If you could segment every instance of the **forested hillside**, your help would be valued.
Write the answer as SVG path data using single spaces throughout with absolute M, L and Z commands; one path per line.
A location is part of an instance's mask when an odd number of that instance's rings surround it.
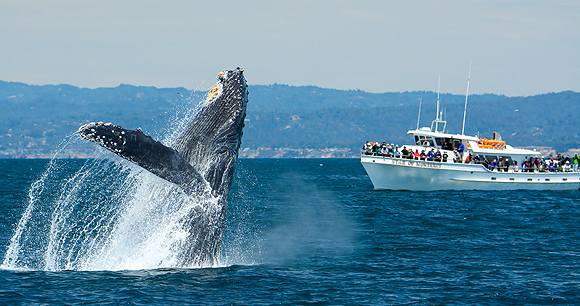
M 405 131 L 416 127 L 420 97 L 423 101 L 420 126 L 429 126 L 435 116 L 436 92 L 370 93 L 354 90 L 347 91 L 305 86 L 299 87 L 275 84 L 249 86 L 250 96 L 242 147 L 242 156 L 346 156 L 355 156 L 365 140 L 384 140 L 395 143 L 407 143 L 411 140 Z M 50 157 L 66 136 L 75 132 L 80 125 L 92 121 L 112 122 L 127 128 L 140 128 L 157 138 L 166 134 L 172 123 L 184 115 L 204 98 L 205 92 L 193 92 L 183 88 L 161 88 L 124 85 L 114 88 L 85 89 L 67 85 L 36 86 L 19 83 L 0 81 L 0 157 Z M 507 142 L 515 146 L 548 146 L 560 151 L 580 148 L 580 114 L 580 93 L 562 92 L 526 97 L 508 97 L 490 94 L 469 96 L 465 133 L 489 138 L 494 131 L 500 133 Z M 440 96 L 443 115 L 447 120 L 449 133 L 461 133 L 465 96 L 445 94 Z M 84 152 L 77 152 L 76 156 L 83 156 Z

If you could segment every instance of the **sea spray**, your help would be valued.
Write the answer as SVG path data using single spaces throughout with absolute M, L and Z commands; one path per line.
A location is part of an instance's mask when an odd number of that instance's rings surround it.
M 57 159 L 53 158 L 49 163 L 46 169 L 38 180 L 34 181 L 28 191 L 28 204 L 20 220 L 17 225 L 16 231 L 12 237 L 1 267 L 11 269 L 32 269 L 37 268 L 40 253 L 38 250 L 42 248 L 43 241 L 42 237 L 43 229 L 40 222 L 35 222 L 33 216 L 46 216 L 47 212 L 40 204 L 46 190 L 51 188 L 45 188 L 45 184 L 51 181 L 50 176 L 59 168 L 63 166 Z M 59 144 L 55 156 L 62 153 L 70 143 L 70 139 L 78 136 L 70 134 L 66 137 L 64 141 Z M 47 197 L 51 197 L 50 193 Z
M 178 187 L 107 151 L 95 148 L 98 158 L 87 160 L 81 168 L 75 171 L 67 165 L 66 153 L 60 152 L 55 155 L 40 179 L 31 186 L 29 194 L 29 204 L 18 225 L 3 263 L 3 267 L 12 269 L 23 268 L 54 271 L 63 270 L 119 270 L 150 269 L 183 266 L 180 259 L 191 238 L 186 226 L 189 219 L 201 221 L 213 230 L 218 226 L 218 199 L 207 195 L 197 197 L 184 194 Z M 172 118 L 172 124 L 162 138 L 165 143 L 171 143 L 199 111 L 202 102 L 186 111 L 181 111 L 182 119 Z M 202 259 L 188 263 L 188 267 L 203 267 L 209 264 Z M 78 145 L 82 140 L 77 136 L 67 138 L 66 142 Z M 212 238 L 218 237 L 217 242 L 221 244 L 222 230 L 217 230 Z M 219 264 L 219 258 L 210 265 Z
M 48 244 L 45 254 L 44 261 L 46 270 L 78 270 L 91 252 L 106 242 L 121 215 L 122 210 L 125 205 L 125 200 L 131 198 L 135 188 L 141 183 L 138 178 L 139 171 L 120 161 L 114 161 L 101 158 L 87 161 L 84 166 L 68 179 L 57 199 L 52 204 L 53 210 L 48 238 Z

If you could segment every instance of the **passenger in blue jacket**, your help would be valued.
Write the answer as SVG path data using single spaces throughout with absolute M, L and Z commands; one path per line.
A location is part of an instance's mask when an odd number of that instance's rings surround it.
M 498 169 L 498 164 L 496 159 L 495 159 L 490 163 L 489 168 L 489 170 L 493 171 L 494 169 Z
M 457 150 L 459 153 L 461 158 L 463 159 L 463 153 L 465 149 L 465 147 L 462 141 L 460 141 L 460 145 L 458 146 Z

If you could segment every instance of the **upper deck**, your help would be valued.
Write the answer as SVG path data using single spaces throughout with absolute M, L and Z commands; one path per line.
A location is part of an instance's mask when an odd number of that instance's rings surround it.
M 438 148 L 444 150 L 453 151 L 458 149 L 462 142 L 465 148 L 465 152 L 475 155 L 486 156 L 508 156 L 513 160 L 520 160 L 526 157 L 539 155 L 539 152 L 531 150 L 514 148 L 510 145 L 505 144 L 505 141 L 497 140 L 481 139 L 476 136 L 472 136 L 446 133 L 438 131 L 433 131 L 428 127 L 423 127 L 422 129 L 410 130 L 406 133 L 414 136 L 415 144 L 418 146 Z M 467 154 L 463 155 L 465 159 Z

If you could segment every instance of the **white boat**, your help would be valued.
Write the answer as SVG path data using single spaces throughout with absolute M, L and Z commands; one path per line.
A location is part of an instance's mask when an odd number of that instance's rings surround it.
M 580 173 L 574 171 L 570 164 L 551 169 L 536 167 L 525 169 L 522 161 L 528 160 L 532 157 L 539 157 L 540 153 L 534 150 L 518 149 L 506 144 L 499 135 L 494 134 L 493 139 L 481 139 L 477 136 L 468 136 L 463 134 L 453 134 L 445 133 L 446 122 L 440 119 L 438 98 L 437 105 L 437 117 L 430 127 L 419 128 L 419 119 L 417 129 L 406 132 L 414 136 L 415 144 L 403 146 L 408 150 L 429 152 L 438 150 L 449 157 L 445 160 L 405 158 L 399 151 L 395 154 L 370 153 L 362 151 L 361 161 L 373 184 L 375 189 L 428 191 L 437 190 L 515 190 L 519 189 L 542 190 L 575 190 L 580 189 Z M 497 168 L 490 169 L 489 165 L 468 160 L 478 156 L 482 162 L 485 158 L 489 162 L 501 160 L 504 164 L 503 169 Z M 463 155 L 454 158 L 461 143 L 464 147 Z M 440 131 L 439 125 L 443 127 Z
M 439 149 L 442 154 L 446 153 L 450 157 L 445 161 L 407 159 L 401 154 L 390 155 L 384 154 L 367 155 L 363 152 L 361 161 L 373 184 L 376 189 L 405 190 L 502 190 L 515 189 L 552 190 L 563 190 L 580 189 L 580 173 L 565 169 L 551 172 L 547 169 L 539 169 L 535 167 L 529 171 L 523 172 L 521 160 L 540 155 L 540 152 L 524 149 L 517 149 L 505 144 L 492 148 L 488 147 L 482 143 L 494 143 L 494 141 L 487 141 L 474 136 L 470 136 L 432 131 L 428 128 L 407 131 L 416 139 L 416 144 L 404 146 L 409 150 L 420 151 L 434 149 Z M 508 160 L 509 164 L 507 171 L 496 169 L 491 170 L 485 164 L 472 162 L 465 163 L 470 154 L 490 161 L 502 159 L 503 161 Z M 462 158 L 457 163 L 453 159 L 460 140 L 468 144 Z M 446 150 L 442 147 L 446 140 L 450 145 Z M 517 172 L 514 166 L 513 161 L 518 163 Z M 426 141 L 428 145 L 420 145 Z

